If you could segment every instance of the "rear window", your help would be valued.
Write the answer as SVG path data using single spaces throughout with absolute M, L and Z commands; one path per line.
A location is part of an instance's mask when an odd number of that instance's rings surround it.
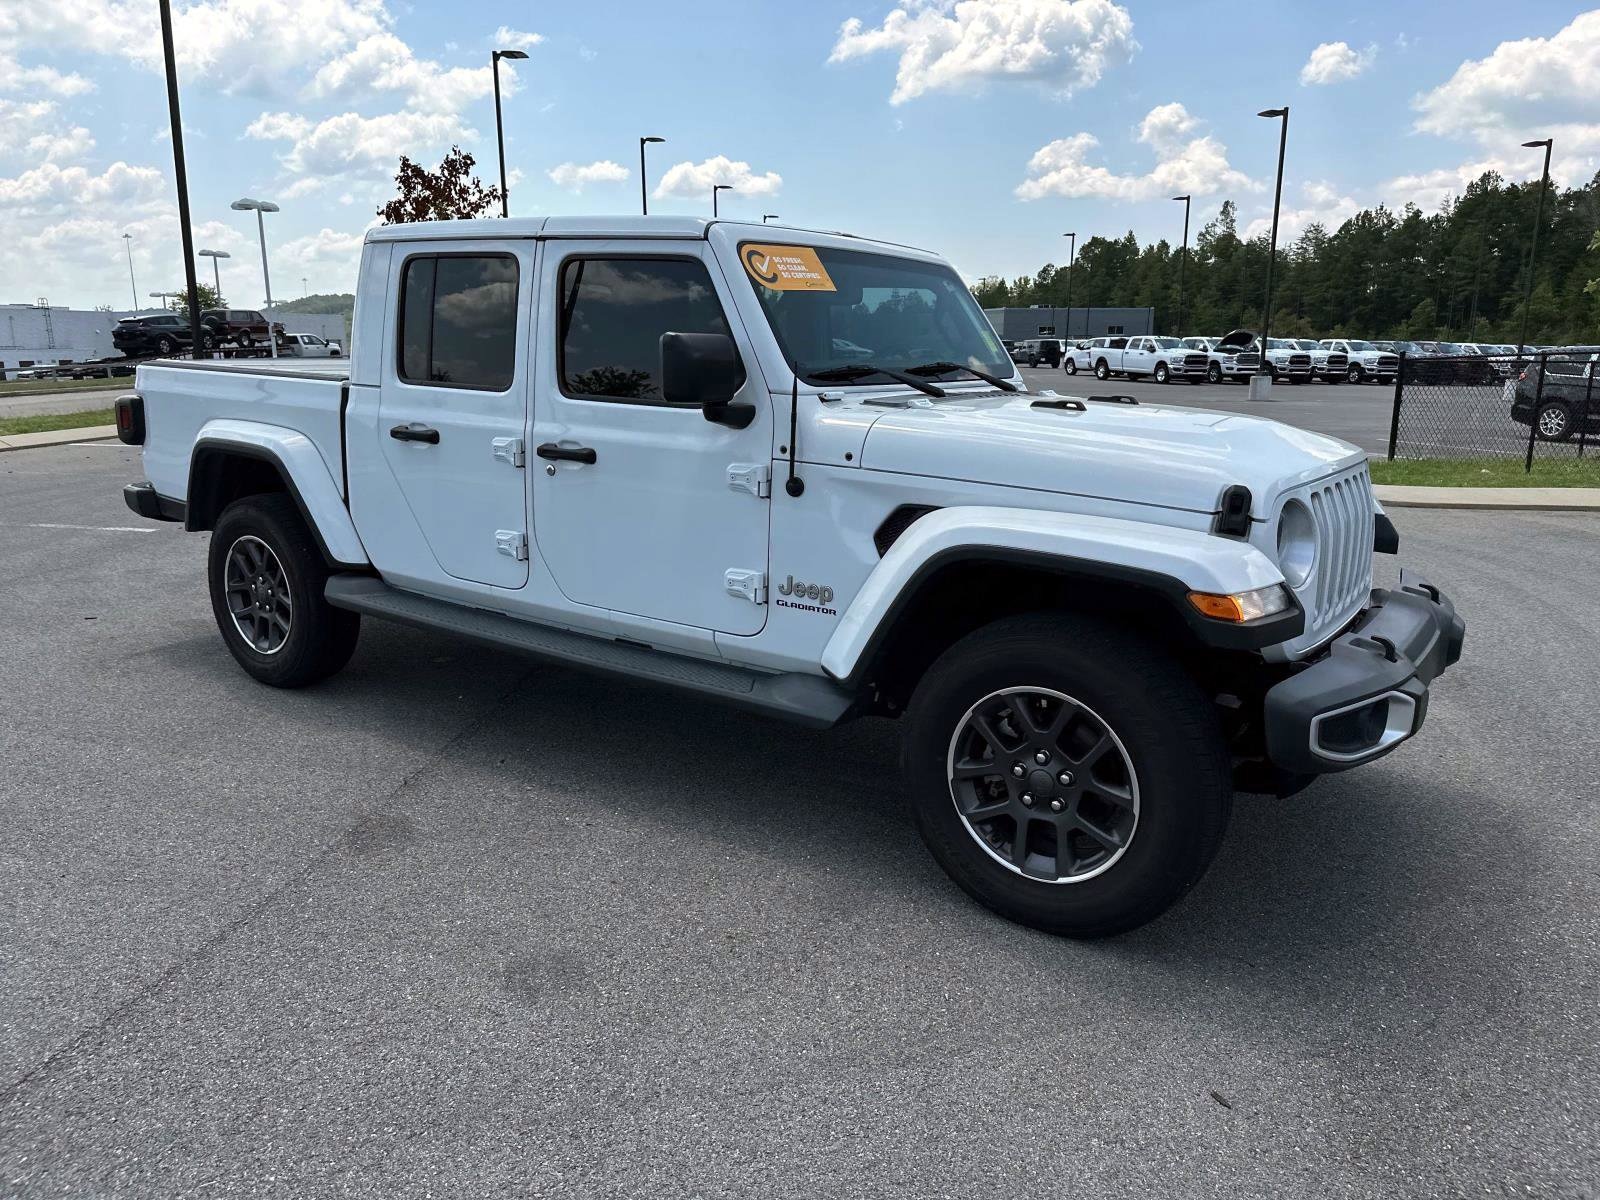
M 514 377 L 518 278 L 517 260 L 509 255 L 444 255 L 413 257 L 407 261 L 402 279 L 399 321 L 399 377 L 411 383 L 502 391 L 510 387 Z

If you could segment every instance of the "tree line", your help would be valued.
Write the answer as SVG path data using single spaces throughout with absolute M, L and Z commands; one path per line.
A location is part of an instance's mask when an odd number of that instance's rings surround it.
M 1274 272 L 1271 333 L 1284 336 L 1337 336 L 1516 343 L 1520 332 L 1529 247 L 1540 183 L 1508 184 L 1496 173 L 1486 173 L 1432 216 L 1409 204 L 1398 214 L 1383 206 L 1359 212 L 1333 231 L 1314 223 L 1278 252 Z M 1142 247 L 1131 231 L 1121 238 L 1091 237 L 1080 245 L 1071 274 L 1072 305 L 1155 307 L 1157 329 L 1170 334 L 1220 334 L 1237 327 L 1260 328 L 1269 239 L 1240 237 L 1232 200 L 1195 235 L 1189 248 L 1180 329 L 1179 304 L 1180 247 L 1164 240 Z M 1539 233 L 1527 336 L 1534 344 L 1600 342 L 1600 337 L 1600 245 L 1600 178 L 1599 173 L 1585 187 L 1548 192 Z M 983 278 L 971 288 L 983 307 L 1067 304 L 1068 271 L 1049 262 L 1034 276 Z

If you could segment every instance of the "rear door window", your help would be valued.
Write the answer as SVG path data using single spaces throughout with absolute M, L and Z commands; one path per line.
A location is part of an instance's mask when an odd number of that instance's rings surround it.
M 500 391 L 508 389 L 514 378 L 518 281 L 517 261 L 510 255 L 441 255 L 411 257 L 406 264 L 401 284 L 399 377 L 409 383 Z

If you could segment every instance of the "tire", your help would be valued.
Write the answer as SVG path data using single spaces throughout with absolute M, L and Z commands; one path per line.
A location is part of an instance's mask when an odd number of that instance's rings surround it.
M 1103 359 L 1096 362 L 1094 369 L 1095 378 L 1103 381 L 1109 378 L 1111 373 L 1107 361 Z
M 236 343 L 239 347 L 248 349 L 254 346 L 254 340 L 252 334 L 248 331 L 241 331 L 236 338 Z
M 167 336 L 161 336 L 157 342 L 157 352 L 163 356 L 172 354 L 176 348 L 176 344 L 173 339 Z
M 1077 375 L 1078 369 L 1075 359 L 1067 358 L 1063 363 L 1063 368 L 1068 375 Z
M 1036 356 L 1030 356 L 1027 363 L 1030 368 L 1037 368 L 1039 360 Z
M 1213 384 L 1218 384 L 1222 382 L 1222 371 L 1219 364 L 1213 362 L 1208 365 L 1206 373 L 1206 382 Z
M 1279 372 L 1275 365 L 1269 362 L 1268 365 L 1268 373 L 1269 377 L 1274 384 L 1279 380 Z
M 1573 433 L 1573 424 L 1570 411 L 1565 404 L 1557 402 L 1544 403 L 1539 409 L 1534 420 L 1535 437 L 1543 441 L 1565 441 L 1570 439 Z
M 1360 364 L 1350 364 L 1347 369 L 1346 378 L 1351 384 L 1359 384 L 1365 382 L 1365 374 L 1364 370 Z
M 1115 935 L 1148 922 L 1181 898 L 1203 874 L 1221 842 L 1232 805 L 1231 766 L 1209 699 L 1175 662 L 1132 633 L 1090 618 L 1059 614 L 1036 614 L 1000 620 L 967 636 L 941 655 L 924 676 L 909 705 L 902 755 L 913 820 L 930 851 L 953 880 L 979 902 L 1013 921 L 1052 933 L 1085 938 Z M 1025 695 L 1037 722 L 1025 739 L 1011 697 Z M 972 822 L 957 805 L 988 806 L 998 815 Z M 1067 828 L 1069 852 L 1065 865 L 1057 856 L 1057 821 Z M 1018 825 L 1024 829 L 1021 866 L 1015 866 Z M 1054 737 L 1037 731 L 1054 721 L 1065 722 Z M 1092 839 L 1079 817 L 1100 830 Z M 970 775 L 953 781 L 963 762 Z
M 331 607 L 324 598 L 324 586 L 331 572 L 291 498 L 283 492 L 245 497 L 228 506 L 215 524 L 208 556 L 208 577 L 213 613 L 225 644 L 241 667 L 257 681 L 274 687 L 299 688 L 319 681 L 341 670 L 354 652 L 360 629 L 360 615 Z M 229 598 L 242 612 L 236 620 Z M 246 636 L 245 624 L 255 636 Z
M 1164 361 L 1156 365 L 1154 372 L 1154 381 L 1159 384 L 1167 384 L 1170 380 L 1170 370 L 1168 366 Z

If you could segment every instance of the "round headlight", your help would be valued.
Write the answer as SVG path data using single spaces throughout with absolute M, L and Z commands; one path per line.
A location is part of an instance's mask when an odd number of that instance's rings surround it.
M 1297 589 L 1304 585 L 1315 565 L 1317 544 L 1315 521 L 1308 507 L 1299 500 L 1291 499 L 1284 506 L 1280 515 L 1277 534 L 1277 554 L 1278 564 L 1290 587 Z

